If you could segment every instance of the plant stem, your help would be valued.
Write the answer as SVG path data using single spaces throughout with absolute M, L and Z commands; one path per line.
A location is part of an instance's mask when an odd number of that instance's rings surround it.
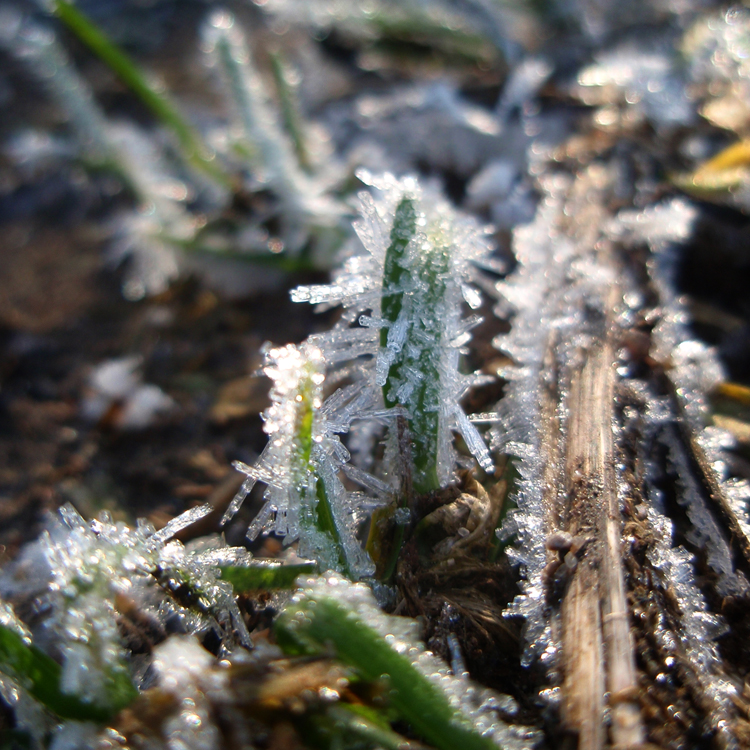
M 71 32 L 111 69 L 157 118 L 174 133 L 187 160 L 195 167 L 225 187 L 231 187 L 231 180 L 217 164 L 214 156 L 191 125 L 187 122 L 168 98 L 149 83 L 144 75 L 122 50 L 112 43 L 100 29 L 77 8 L 66 0 L 53 0 L 52 5 L 54 12 Z
M 328 537 L 335 547 L 339 570 L 349 576 L 352 576 L 347 561 L 326 482 L 313 458 L 315 411 L 319 406 L 317 393 L 319 386 L 315 379 L 319 375 L 313 363 L 306 363 L 294 398 L 298 405 L 295 411 L 294 437 L 291 461 L 291 472 L 303 502 L 303 506 L 300 510 L 300 528 L 315 529 Z M 315 493 L 309 492 L 311 478 L 315 488 Z

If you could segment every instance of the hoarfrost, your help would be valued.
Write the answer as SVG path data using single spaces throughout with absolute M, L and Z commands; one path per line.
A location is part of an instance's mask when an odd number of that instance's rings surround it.
M 380 608 L 371 589 L 366 585 L 353 583 L 330 571 L 324 575 L 298 579 L 299 590 L 294 596 L 291 605 L 308 601 L 312 604 L 325 599 L 331 599 L 348 610 L 351 617 L 355 617 L 382 636 L 393 650 L 407 658 L 416 669 L 444 694 L 451 706 L 462 714 L 474 727 L 477 732 L 492 739 L 498 746 L 514 750 L 536 747 L 541 738 L 540 732 L 530 727 L 506 724 L 500 717 L 500 711 L 513 712 L 514 700 L 477 685 L 459 675 L 454 674 L 451 668 L 427 649 L 419 639 L 419 625 L 415 620 L 385 614 Z
M 292 294 L 293 299 L 344 306 L 344 321 L 359 321 L 360 328 L 350 328 L 348 322 L 339 324 L 328 334 L 314 337 L 326 360 L 333 363 L 370 356 L 361 369 L 373 403 L 382 398 L 379 391 L 386 386 L 388 405 L 401 404 L 412 419 L 418 411 L 425 415 L 435 411 L 439 423 L 436 453 L 439 457 L 437 474 L 440 485 L 448 484 L 457 463 L 450 430 L 457 429 L 485 471 L 493 471 L 492 460 L 479 433 L 464 414 L 459 402 L 467 383 L 458 370 L 460 348 L 470 340 L 469 330 L 479 319 L 461 317 L 461 304 L 466 295 L 475 307 L 481 300 L 472 282 L 478 276 L 473 263 L 482 264 L 492 249 L 479 226 L 470 218 L 457 214 L 432 188 L 422 188 L 414 177 L 397 178 L 390 174 L 376 176 L 362 170 L 357 175 L 378 193 L 377 199 L 367 192 L 360 195 L 360 218 L 354 226 L 367 255 L 352 256 L 330 286 L 301 287 Z M 402 295 L 398 316 L 389 321 L 381 311 L 386 257 L 398 205 L 407 196 L 417 205 L 416 234 L 405 238 L 404 272 L 388 293 Z M 397 378 L 393 373 L 395 362 L 399 362 Z M 437 373 L 437 382 L 432 382 L 432 373 Z
M 356 528 L 351 522 L 350 499 L 338 476 L 339 469 L 348 457 L 336 433 L 346 431 L 353 418 L 360 416 L 352 406 L 358 396 L 356 387 L 338 391 L 324 404 L 322 397 L 325 374 L 325 358 L 322 350 L 312 342 L 276 348 L 265 345 L 265 374 L 272 379 L 271 406 L 261 415 L 270 441 L 253 467 L 238 463 L 235 467 L 247 474 L 248 478 L 225 514 L 225 521 L 234 515 L 257 480 L 267 484 L 264 496 L 265 505 L 248 530 L 248 536 L 252 539 L 262 532 L 271 530 L 283 537 L 287 544 L 299 539 L 299 555 L 316 559 L 327 567 L 340 567 L 338 544 L 342 547 L 346 564 L 354 576 L 370 575 L 374 568 L 356 538 Z M 321 501 L 329 504 L 334 526 L 333 535 L 320 531 Z
M 291 143 L 280 124 L 280 118 L 268 96 L 249 49 L 247 40 L 232 14 L 225 10 L 216 10 L 211 15 L 203 29 L 203 46 L 212 64 L 220 69 L 225 88 L 229 93 L 240 135 L 239 141 L 256 154 L 257 181 L 274 189 L 281 202 L 282 240 L 290 253 L 298 253 L 308 240 L 312 225 L 334 227 L 341 216 L 341 207 L 324 194 L 322 181 L 312 179 L 300 168 Z
M 177 702 L 177 708 L 166 720 L 162 727 L 166 747 L 170 750 L 213 750 L 221 745 L 221 733 L 215 722 L 209 695 L 229 692 L 228 671 L 214 669 L 215 658 L 201 646 L 193 636 L 172 636 L 154 650 L 154 667 L 158 676 L 158 685 L 166 693 L 172 695 Z
M 208 506 L 196 508 L 171 522 L 164 530 L 155 533 L 149 524 L 141 523 L 134 529 L 114 521 L 104 512 L 98 520 L 86 523 L 71 506 L 64 506 L 57 517 L 51 518 L 47 529 L 38 540 L 24 547 L 20 556 L 0 574 L 0 596 L 10 601 L 33 601 L 34 610 L 42 616 L 33 629 L 35 644 L 62 656 L 61 689 L 87 702 L 106 705 L 113 675 L 129 675 L 130 669 L 117 624 L 118 602 L 132 600 L 157 621 L 164 622 L 173 613 L 184 612 L 186 625 L 191 632 L 204 632 L 221 623 L 227 637 L 249 645 L 250 639 L 234 599 L 231 585 L 220 579 L 219 563 L 246 564 L 250 556 L 245 550 L 229 548 L 217 541 L 211 550 L 186 547 L 176 541 L 164 542 L 211 510 Z M 198 606 L 190 611 L 166 594 L 172 583 L 189 585 L 196 594 Z

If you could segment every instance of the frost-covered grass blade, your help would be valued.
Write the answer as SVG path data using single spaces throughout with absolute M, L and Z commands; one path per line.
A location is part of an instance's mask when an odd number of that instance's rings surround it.
M 281 589 L 292 588 L 297 577 L 301 575 L 314 573 L 317 567 L 315 563 L 290 565 L 263 563 L 256 563 L 245 566 L 224 566 L 220 567 L 222 579 L 231 583 L 236 592 L 242 592 L 263 589 Z
M 29 693 L 59 717 L 81 721 L 106 721 L 136 698 L 138 693 L 127 672 L 111 672 L 103 694 L 95 701 L 85 701 L 75 694 L 64 692 L 62 688 L 62 668 L 50 657 L 32 645 L 27 645 L 19 634 L 0 623 L 0 670 L 28 689 Z
M 322 579 L 309 579 L 302 590 L 280 616 L 275 625 L 277 638 L 287 652 L 293 654 L 318 654 L 333 651 L 340 660 L 351 666 L 362 679 L 369 681 L 387 680 L 389 703 L 412 727 L 416 733 L 441 750 L 487 750 L 496 746 L 490 738 L 482 735 L 469 717 L 451 701 L 446 692 L 457 686 L 441 687 L 452 682 L 447 672 L 442 680 L 437 673 L 432 680 L 416 665 L 437 660 L 433 657 L 425 660 L 426 652 L 402 633 L 387 630 L 398 619 L 381 614 L 368 589 L 361 585 L 353 585 L 340 578 L 330 576 Z M 379 624 L 386 628 L 385 634 L 380 632 Z
M 208 176 L 223 186 L 229 186 L 231 180 L 218 165 L 212 153 L 195 130 L 179 112 L 172 102 L 161 92 L 148 82 L 146 77 L 121 49 L 114 45 L 100 29 L 75 6 L 65 0 L 53 0 L 52 4 L 54 12 L 73 34 L 107 65 L 121 80 L 175 136 L 187 161 Z

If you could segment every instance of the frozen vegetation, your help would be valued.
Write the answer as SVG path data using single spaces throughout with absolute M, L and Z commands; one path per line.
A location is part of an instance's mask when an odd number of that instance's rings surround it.
M 158 530 L 144 520 L 131 527 L 105 513 L 89 521 L 69 504 L 47 519 L 46 531 L 0 571 L 0 698 L 13 723 L 8 748 L 175 750 L 309 746 L 335 748 L 524 748 L 747 747 L 750 730 L 747 688 L 750 591 L 750 484 L 737 423 L 714 419 L 716 393 L 748 393 L 730 382 L 715 348 L 695 338 L 690 302 L 680 291 L 684 259 L 703 222 L 718 221 L 702 201 L 747 212 L 750 150 L 745 140 L 728 147 L 728 132 L 746 136 L 749 14 L 742 8 L 718 10 L 701 3 L 563 1 L 519 7 L 487 0 L 344 3 L 267 0 L 250 13 L 260 27 L 246 30 L 229 10 L 213 10 L 197 29 L 203 84 L 217 89 L 225 111 L 190 122 L 168 95 L 92 31 L 75 7 L 58 0 L 43 13 L 12 2 L 0 9 L 0 45 L 44 90 L 66 119 L 61 133 L 17 132 L 2 147 L 19 174 L 81 164 L 94 175 L 104 168 L 128 195 L 106 221 L 110 262 L 129 262 L 123 291 L 130 300 L 161 292 L 188 270 L 232 296 L 285 282 L 284 272 L 330 271 L 330 281 L 297 285 L 290 298 L 329 313 L 333 323 L 297 344 L 265 343 L 261 371 L 270 381 L 270 404 L 261 415 L 267 442 L 256 461 L 234 463 L 246 477 L 213 533 L 184 543 L 176 538 L 216 514 L 209 503 L 187 511 Z M 92 372 L 80 414 L 95 423 L 116 404 L 120 429 L 139 430 L 179 407 L 168 394 L 140 381 L 137 357 L 107 360 Z M 107 116 L 59 38 L 55 16 L 102 57 L 155 117 L 151 128 Z M 261 508 L 247 528 L 247 548 L 272 535 L 284 545 L 279 559 L 266 560 L 225 542 L 222 532 L 245 504 Z M 269 601 L 273 619 L 257 615 Z

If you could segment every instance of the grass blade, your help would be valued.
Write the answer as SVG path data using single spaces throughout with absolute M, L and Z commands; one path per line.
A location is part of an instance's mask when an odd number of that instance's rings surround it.
M 83 721 L 107 721 L 121 709 L 130 704 L 137 696 L 138 692 L 126 673 L 111 674 L 111 682 L 106 693 L 107 705 L 84 702 L 74 694 L 64 693 L 61 688 L 61 678 L 62 668 L 54 660 L 32 645 L 28 647 L 20 635 L 4 625 L 0 625 L 0 670 L 26 688 L 28 692 L 59 717 Z
M 244 592 L 252 590 L 269 589 L 286 589 L 293 588 L 295 580 L 299 575 L 315 573 L 318 568 L 314 563 L 291 565 L 268 563 L 246 566 L 221 566 L 221 578 L 231 583 L 236 592 Z
M 204 143 L 193 127 L 187 122 L 168 98 L 149 83 L 144 75 L 122 50 L 112 43 L 100 29 L 77 8 L 65 0 L 53 0 L 52 5 L 54 12 L 70 31 L 112 70 L 129 89 L 137 96 L 156 118 L 172 131 L 176 137 L 187 161 L 217 182 L 226 187 L 231 187 L 231 180 L 217 164 L 212 152 Z
M 445 694 L 412 664 L 406 656 L 398 652 L 374 629 L 368 626 L 354 611 L 330 596 L 309 596 L 299 598 L 281 614 L 275 625 L 277 640 L 287 652 L 314 654 L 333 651 L 340 660 L 353 668 L 362 679 L 374 682 L 387 677 L 390 704 L 412 727 L 415 732 L 440 750 L 488 750 L 497 747 L 492 741 L 478 734 L 464 716 L 450 704 Z

